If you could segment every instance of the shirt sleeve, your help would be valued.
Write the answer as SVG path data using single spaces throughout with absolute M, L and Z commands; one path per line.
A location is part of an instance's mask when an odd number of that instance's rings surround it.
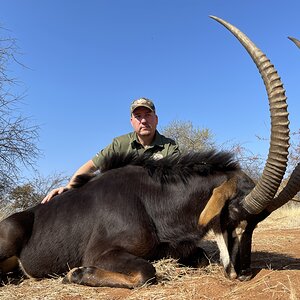
M 115 139 L 114 139 L 111 144 L 110 144 L 106 147 L 97 153 L 92 159 L 93 162 L 97 168 L 101 171 L 102 165 L 103 167 L 104 159 L 106 158 L 113 155 L 114 153 L 118 152 L 118 141 Z

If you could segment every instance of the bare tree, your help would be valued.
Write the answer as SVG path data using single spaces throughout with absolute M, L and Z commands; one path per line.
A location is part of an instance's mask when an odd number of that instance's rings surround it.
M 36 172 L 36 176 L 32 179 L 11 189 L 6 198 L 4 207 L 8 205 L 12 211 L 19 211 L 40 203 L 45 196 L 53 189 L 57 187 L 61 186 L 66 183 L 69 179 L 68 177 L 60 173 L 55 173 L 46 177 L 43 176 Z
M 40 153 L 37 147 L 38 131 L 38 126 L 32 125 L 30 119 L 22 115 L 19 111 L 19 107 L 21 103 L 22 97 L 15 92 L 18 85 L 16 79 L 10 76 L 9 67 L 12 64 L 21 64 L 16 60 L 17 48 L 15 39 L 11 38 L 5 38 L 1 37 L 4 29 L 0 27 L 0 194 L 4 192 L 6 188 L 17 181 L 21 167 L 33 167 Z
M 250 176 L 254 181 L 257 181 L 260 177 L 262 173 L 264 164 L 264 159 L 261 155 L 257 154 L 255 154 L 251 151 L 239 143 L 235 143 L 237 144 L 233 144 L 227 149 L 230 151 L 234 153 L 236 158 L 239 162 L 244 172 Z
M 297 130 L 299 131 L 293 132 L 291 134 L 291 142 L 290 140 L 291 145 L 289 151 L 289 170 L 287 171 L 291 172 L 299 162 L 300 160 L 300 129 Z
M 182 152 L 187 151 L 196 151 L 213 148 L 215 144 L 214 137 L 212 133 L 209 129 L 205 128 L 203 129 L 195 128 L 191 121 L 184 121 L 174 120 L 168 125 L 162 129 L 162 133 L 167 136 L 175 140 L 179 146 Z
M 205 128 L 203 129 L 195 128 L 191 121 L 183 121 L 175 120 L 168 125 L 162 129 L 162 133 L 167 136 L 173 138 L 178 144 L 182 152 L 187 151 L 198 151 L 210 149 L 215 147 L 229 151 L 233 152 L 236 158 L 240 163 L 243 169 L 249 176 L 255 180 L 257 180 L 261 175 L 264 160 L 260 155 L 252 153 L 252 152 L 244 147 L 239 143 L 232 144 L 227 142 L 220 146 L 216 146 L 213 133 L 209 129 Z

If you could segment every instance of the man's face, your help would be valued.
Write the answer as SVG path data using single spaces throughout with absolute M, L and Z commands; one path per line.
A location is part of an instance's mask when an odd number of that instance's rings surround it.
M 133 112 L 131 116 L 131 123 L 134 130 L 138 135 L 145 136 L 149 136 L 154 135 L 158 122 L 158 118 L 156 114 L 152 111 L 149 109 L 145 107 L 137 107 Z

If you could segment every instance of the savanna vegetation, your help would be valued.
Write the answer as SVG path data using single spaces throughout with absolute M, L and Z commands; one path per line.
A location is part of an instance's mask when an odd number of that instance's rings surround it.
M 10 284 L 0 287 L 0 299 L 145 299 L 242 299 L 297 299 L 300 295 L 299 272 L 300 268 L 299 257 L 299 243 L 300 233 L 295 228 L 299 228 L 300 212 L 297 195 L 293 202 L 289 202 L 282 208 L 276 211 L 259 225 L 254 237 L 254 266 L 262 272 L 248 283 L 234 282 L 225 278 L 222 269 L 218 263 L 218 253 L 212 237 L 208 236 L 203 246 L 210 254 L 211 263 L 207 268 L 197 270 L 180 266 L 173 260 L 164 260 L 156 262 L 155 266 L 157 270 L 158 284 L 154 286 L 147 286 L 133 290 L 102 288 L 94 288 L 70 285 L 62 285 L 60 279 L 55 278 L 39 281 L 27 280 L 18 285 Z M 45 177 L 40 174 L 36 162 L 42 153 L 38 146 L 39 126 L 33 123 L 31 119 L 22 113 L 22 102 L 27 102 L 22 93 L 15 93 L 19 86 L 18 81 L 9 71 L 11 64 L 20 64 L 17 58 L 18 50 L 15 39 L 5 36 L 5 30 L 0 28 L 0 213 L 2 218 L 12 212 L 24 209 L 40 202 L 43 197 L 52 189 L 63 184 L 68 176 L 58 173 Z M 213 132 L 207 128 L 196 128 L 191 121 L 175 120 L 165 127 L 161 129 L 162 133 L 175 139 L 183 151 L 195 151 L 213 148 L 225 148 L 216 144 Z M 260 175 L 264 159 L 257 153 L 252 153 L 240 144 L 226 146 L 227 150 L 233 151 L 245 171 L 256 180 Z M 290 156 L 290 171 L 300 160 L 300 153 L 299 131 L 292 134 L 292 144 Z M 22 171 L 25 167 L 31 169 L 35 175 L 30 179 L 22 177 Z M 280 255 L 274 252 L 279 249 Z
M 34 124 L 30 118 L 22 113 L 22 106 L 26 99 L 20 89 L 20 83 L 18 79 L 13 76 L 9 70 L 12 64 L 17 64 L 25 68 L 18 60 L 19 53 L 15 38 L 5 36 L 6 31 L 0 27 L 0 209 L 5 216 L 9 212 L 21 210 L 40 202 L 43 197 L 51 190 L 65 183 L 72 174 L 55 173 L 46 177 L 40 174 L 36 164 L 37 160 L 43 153 L 38 147 L 39 132 L 40 128 L 38 124 Z M 251 177 L 255 179 L 259 178 L 262 170 L 264 159 L 257 153 L 253 153 L 238 143 L 234 144 L 230 144 L 226 142 L 222 145 L 217 145 L 212 130 L 208 128 L 198 128 L 190 121 L 174 120 L 161 129 L 162 133 L 174 139 L 179 145 L 182 151 L 199 151 L 212 148 L 225 149 L 234 152 L 237 158 L 240 162 L 243 168 Z M 292 134 L 292 150 L 290 154 L 290 170 L 300 161 L 300 145 L 299 138 L 300 134 L 300 130 Z M 34 176 L 30 178 L 24 178 L 22 172 L 23 168 L 32 169 Z

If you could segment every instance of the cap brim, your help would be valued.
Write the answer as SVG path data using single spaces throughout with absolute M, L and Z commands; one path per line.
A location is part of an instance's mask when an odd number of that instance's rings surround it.
M 140 104 L 142 105 L 137 105 L 132 107 L 131 109 L 131 113 L 135 111 L 134 110 L 140 107 L 144 107 L 149 109 L 150 110 L 154 112 L 155 110 L 151 107 L 144 104 Z

